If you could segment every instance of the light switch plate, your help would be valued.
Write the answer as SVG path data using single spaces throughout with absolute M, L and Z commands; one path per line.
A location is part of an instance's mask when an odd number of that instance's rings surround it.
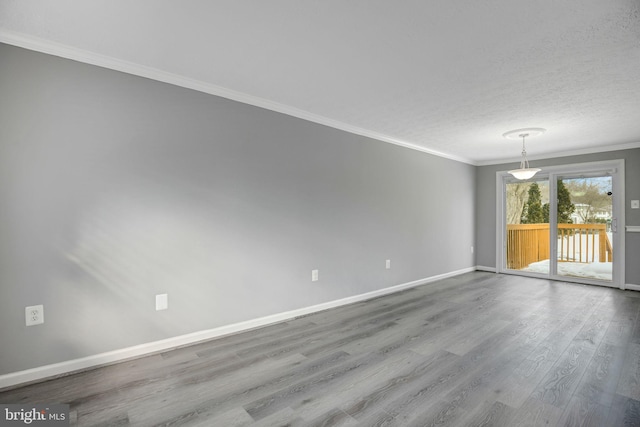
M 640 200 L 631 200 L 631 208 L 634 209 L 640 209 Z
M 156 311 L 169 309 L 168 308 L 168 294 L 160 294 L 156 295 Z

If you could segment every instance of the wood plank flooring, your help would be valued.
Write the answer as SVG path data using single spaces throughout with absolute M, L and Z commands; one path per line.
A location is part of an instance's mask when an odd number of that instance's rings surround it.
M 0 393 L 0 403 L 70 403 L 72 426 L 154 426 L 158 425 L 223 426 L 640 426 L 640 293 L 475 271 L 399 293 L 322 312 L 271 326 Z

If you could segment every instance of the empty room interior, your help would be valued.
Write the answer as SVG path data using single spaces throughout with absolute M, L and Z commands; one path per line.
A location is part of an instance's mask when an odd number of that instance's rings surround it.
M 0 425 L 40 425 L 55 419 L 60 425 L 311 426 L 640 426 L 640 3 L 636 0 L 432 2 L 216 1 L 209 2 L 0 0 Z

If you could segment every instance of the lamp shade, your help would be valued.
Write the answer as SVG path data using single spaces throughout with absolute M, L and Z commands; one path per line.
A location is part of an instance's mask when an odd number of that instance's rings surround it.
M 529 168 L 529 162 L 526 155 L 525 140 L 526 136 L 537 136 L 542 134 L 547 130 L 542 128 L 525 128 L 511 131 L 504 133 L 502 136 L 509 139 L 522 138 L 522 147 L 520 167 L 521 168 L 508 171 L 509 174 L 513 175 L 516 179 L 525 180 L 532 178 L 537 172 L 542 170 L 538 168 Z
M 516 179 L 523 180 L 529 179 L 533 177 L 536 173 L 540 171 L 542 169 L 536 168 L 519 168 L 521 169 L 517 169 L 508 171 L 509 174 L 513 175 Z

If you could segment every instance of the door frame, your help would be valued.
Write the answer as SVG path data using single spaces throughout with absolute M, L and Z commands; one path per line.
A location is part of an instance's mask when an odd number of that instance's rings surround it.
M 505 185 L 511 178 L 507 171 L 496 171 L 496 269 L 498 273 L 519 275 L 571 282 L 597 285 L 625 289 L 625 182 L 624 159 L 612 160 L 552 166 L 546 167 L 537 175 L 529 181 L 533 182 L 537 179 L 542 178 L 549 179 L 550 211 L 550 223 L 556 223 L 557 215 L 555 206 L 556 184 L 557 179 L 563 176 L 600 173 L 612 175 L 613 198 L 612 205 L 614 218 L 616 223 L 613 242 L 614 258 L 611 282 L 582 278 L 562 276 L 555 274 L 557 266 L 557 249 L 554 243 L 557 238 L 557 230 L 550 226 L 550 269 L 548 274 L 524 272 L 506 268 L 506 198 Z

